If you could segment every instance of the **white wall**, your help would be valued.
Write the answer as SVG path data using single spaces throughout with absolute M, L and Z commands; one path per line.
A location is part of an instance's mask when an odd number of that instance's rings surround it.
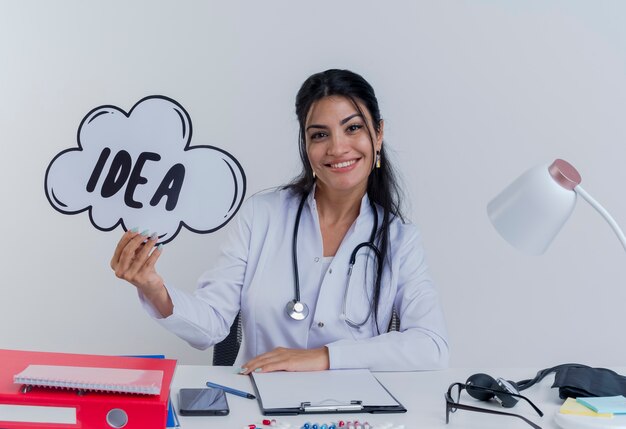
M 76 132 L 81 118 L 94 107 L 110 103 L 127 110 L 145 95 L 164 94 L 180 102 L 191 115 L 194 131 L 192 143 L 218 145 L 240 160 L 248 176 L 249 193 L 288 181 L 298 170 L 297 129 L 293 103 L 298 86 L 309 74 L 329 68 L 349 68 L 362 74 L 376 88 L 386 126 L 386 143 L 394 149 L 410 202 L 407 213 L 422 228 L 433 274 L 439 286 L 450 333 L 453 366 L 525 366 L 539 368 L 570 360 L 599 365 L 623 365 L 626 345 L 621 339 L 626 282 L 624 251 L 602 219 L 582 202 L 547 254 L 540 258 L 526 256 L 505 245 L 488 223 L 484 206 L 497 192 L 528 167 L 562 157 L 576 165 L 583 175 L 583 185 L 621 221 L 626 221 L 624 160 L 626 156 L 626 3 L 621 1 L 356 1 L 178 2 L 159 0 L 93 2 L 67 1 L 0 0 L 0 166 L 2 251 L 0 261 L 0 347 L 93 353 L 165 353 L 186 363 L 210 363 L 211 353 L 196 351 L 152 322 L 140 307 L 133 287 L 116 279 L 107 264 L 121 231 L 102 233 L 91 226 L 86 214 L 63 216 L 47 204 L 43 184 L 46 166 L 59 151 L 76 145 Z M 216 255 L 224 234 L 196 235 L 184 230 L 166 249 L 158 267 L 169 282 L 192 291 L 197 278 Z

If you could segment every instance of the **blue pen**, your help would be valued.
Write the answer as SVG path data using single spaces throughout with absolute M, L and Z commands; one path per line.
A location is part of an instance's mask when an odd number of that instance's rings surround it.
M 236 395 L 242 397 L 250 399 L 255 399 L 257 398 L 253 395 L 249 393 L 238 390 L 211 382 L 206 382 L 206 386 L 213 388 L 218 388 L 223 390 L 228 393 Z

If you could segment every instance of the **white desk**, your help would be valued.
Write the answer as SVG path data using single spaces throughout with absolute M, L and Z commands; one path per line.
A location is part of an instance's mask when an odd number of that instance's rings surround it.
M 321 423 L 342 420 L 352 420 L 367 421 L 374 425 L 390 421 L 396 425 L 404 424 L 407 429 L 418 428 L 428 429 L 432 428 L 503 429 L 531 428 L 528 424 L 515 417 L 501 416 L 460 410 L 450 415 L 450 424 L 445 424 L 445 402 L 444 395 L 449 385 L 454 382 L 465 382 L 470 375 L 480 372 L 515 381 L 534 377 L 539 368 L 527 369 L 505 369 L 491 370 L 483 368 L 479 370 L 471 369 L 455 369 L 429 372 L 375 373 L 376 376 L 409 412 L 402 414 L 330 414 L 299 416 L 266 417 L 261 414 L 257 401 L 229 395 L 230 415 L 223 417 L 189 417 L 179 416 L 181 429 L 241 428 L 253 423 L 258 423 L 267 418 L 291 423 L 293 429 L 298 429 L 305 421 Z M 540 383 L 522 392 L 544 412 L 544 417 L 540 418 L 530 406 L 521 401 L 512 409 L 503 409 L 493 401 L 486 402 L 473 400 L 464 390 L 461 396 L 462 403 L 520 414 L 546 429 L 554 429 L 559 427 L 554 421 L 554 416 L 563 401 L 558 396 L 558 389 L 552 389 L 553 375 L 549 375 Z M 206 380 L 238 389 L 254 393 L 249 377 L 235 374 L 232 367 L 218 367 L 178 365 L 171 390 L 175 408 L 178 410 L 177 397 L 178 390 L 183 387 L 204 387 Z M 622 369 L 615 369 L 622 374 L 626 372 Z

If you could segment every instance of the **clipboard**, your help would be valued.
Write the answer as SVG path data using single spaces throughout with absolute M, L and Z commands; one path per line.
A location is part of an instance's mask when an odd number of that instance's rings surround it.
M 378 380 L 368 369 L 352 369 L 348 370 L 336 370 L 301 372 L 250 373 L 262 415 L 271 416 L 309 414 L 342 413 L 403 413 L 407 410 Z

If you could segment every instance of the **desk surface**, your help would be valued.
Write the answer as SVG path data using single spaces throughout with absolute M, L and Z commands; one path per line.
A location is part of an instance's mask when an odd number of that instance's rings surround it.
M 507 369 L 489 370 L 484 368 L 480 370 L 464 369 L 453 369 L 442 371 L 390 373 L 378 372 L 376 376 L 398 400 L 409 410 L 405 414 L 333 414 L 309 416 L 293 416 L 265 417 L 261 414 L 257 401 L 229 395 L 230 415 L 223 417 L 189 417 L 179 416 L 181 429 L 205 429 L 209 427 L 230 428 L 242 428 L 254 423 L 259 423 L 265 418 L 274 418 L 281 422 L 290 422 L 293 429 L 299 429 L 302 424 L 307 421 L 320 423 L 341 420 L 352 420 L 367 421 L 374 425 L 389 422 L 395 425 L 403 424 L 407 429 L 416 428 L 433 428 L 502 429 L 531 428 L 528 424 L 517 418 L 479 413 L 460 410 L 450 416 L 450 425 L 445 424 L 445 406 L 444 393 L 452 382 L 465 382 L 470 375 L 479 372 L 486 372 L 493 376 L 515 381 L 534 377 L 539 368 L 529 369 Z M 560 428 L 554 421 L 555 414 L 563 401 L 558 396 L 558 390 L 550 388 L 554 377 L 550 374 L 540 383 L 522 392 L 544 412 L 544 417 L 539 417 L 530 406 L 521 402 L 511 409 L 503 409 L 493 401 L 485 402 L 474 400 L 464 391 L 460 401 L 468 404 L 521 414 L 545 429 Z M 209 381 L 246 391 L 253 392 L 250 377 L 235 374 L 232 367 L 218 367 L 178 365 L 172 386 L 172 398 L 178 411 L 177 392 L 182 387 L 205 387 L 204 382 Z M 625 373 L 624 369 L 615 368 L 619 373 Z

